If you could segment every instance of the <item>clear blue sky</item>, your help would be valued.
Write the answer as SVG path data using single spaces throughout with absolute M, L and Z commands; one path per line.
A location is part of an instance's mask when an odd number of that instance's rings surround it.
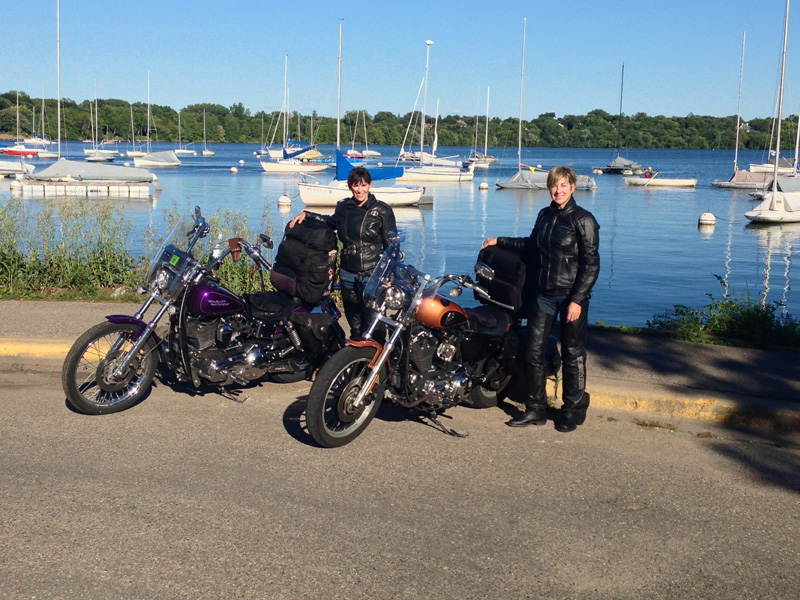
M 491 87 L 490 115 L 505 118 L 518 115 L 523 18 L 527 18 L 524 119 L 544 113 L 583 114 L 595 108 L 618 113 L 621 64 L 625 63 L 623 112 L 684 116 L 690 114 L 721 116 L 736 114 L 742 33 L 747 30 L 741 115 L 746 119 L 772 116 L 777 89 L 785 0 L 681 0 L 642 2 L 471 0 L 334 1 L 104 0 L 61 0 L 61 96 L 78 101 L 94 97 L 95 81 L 99 97 L 146 102 L 147 74 L 150 70 L 151 103 L 179 108 L 205 101 L 228 106 L 241 101 L 251 112 L 281 108 L 285 53 L 289 55 L 290 109 L 336 116 L 338 25 L 343 22 L 342 110 L 388 111 L 403 115 L 412 109 L 425 68 L 426 38 L 434 41 L 430 54 L 427 114 L 433 114 L 439 98 L 441 115 L 485 113 L 486 87 Z M 0 91 L 21 90 L 35 96 L 56 97 L 56 0 L 29 0 L 14 7 L 5 23 L 3 49 L 0 53 Z M 800 95 L 800 4 L 790 16 L 784 115 L 797 114 Z

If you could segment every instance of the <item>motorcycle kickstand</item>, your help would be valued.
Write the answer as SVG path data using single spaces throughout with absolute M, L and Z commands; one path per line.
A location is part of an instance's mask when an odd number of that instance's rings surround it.
M 241 390 L 234 392 L 230 391 L 223 387 L 218 388 L 218 393 L 225 398 L 237 403 L 241 404 L 247 401 L 250 398 L 247 396 L 242 394 Z M 239 394 L 243 397 L 238 398 Z
M 435 413 L 423 415 L 428 418 L 446 434 L 458 438 L 466 438 L 470 434 L 465 434 L 459 433 L 452 429 L 447 427 L 442 423 L 437 415 Z

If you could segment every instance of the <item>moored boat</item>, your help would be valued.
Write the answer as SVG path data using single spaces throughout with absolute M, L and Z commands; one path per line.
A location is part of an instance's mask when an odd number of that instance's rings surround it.
M 697 178 L 663 178 L 655 176 L 653 177 L 625 177 L 624 179 L 626 186 L 633 186 L 659 188 L 670 187 L 696 187 L 697 182 Z

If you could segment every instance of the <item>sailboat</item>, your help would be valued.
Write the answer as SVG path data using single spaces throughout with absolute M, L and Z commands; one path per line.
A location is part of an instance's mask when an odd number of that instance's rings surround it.
M 524 165 L 522 161 L 522 118 L 523 114 L 525 58 L 526 24 L 527 19 L 523 19 L 523 35 L 522 50 L 520 96 L 518 128 L 518 171 L 508 180 L 495 182 L 498 189 L 547 189 L 547 179 L 549 171 L 539 165 L 535 167 Z M 597 187 L 594 179 L 583 175 L 578 175 L 576 183 L 576 189 L 593 189 Z
M 742 125 L 741 118 L 741 98 L 746 32 L 743 32 L 738 95 L 736 127 L 734 163 L 733 175 L 730 180 L 724 181 L 718 180 L 712 181 L 712 185 L 720 188 L 743 189 L 762 190 L 770 185 L 772 179 L 772 174 L 765 172 L 754 172 L 746 170 L 739 170 L 738 163 L 739 137 Z
M 179 110 L 178 117 L 178 147 L 174 149 L 175 155 L 188 155 L 195 156 L 198 154 L 195 150 L 188 148 L 189 144 L 181 145 L 181 113 Z
M 17 131 L 14 146 L 4 147 L 0 150 L 4 155 L 17 156 L 26 156 L 31 158 L 36 157 L 38 153 L 38 149 L 25 146 L 20 135 L 19 99 L 19 91 L 17 91 L 16 98 L 16 127 Z
M 448 166 L 446 159 L 436 159 L 435 154 L 438 143 L 437 129 L 438 125 L 438 103 L 437 108 L 436 124 L 434 130 L 434 138 L 431 155 L 424 152 L 425 117 L 427 93 L 429 59 L 430 47 L 434 42 L 426 39 L 426 62 L 424 84 L 423 107 L 421 115 L 419 166 L 406 168 L 402 177 L 397 178 L 397 182 L 468 182 L 473 180 L 475 167 L 472 163 L 466 170 L 460 168 L 461 162 L 451 161 Z
M 181 163 L 174 151 L 170 150 L 157 152 L 151 152 L 150 135 L 151 123 L 150 100 L 150 79 L 148 70 L 147 107 L 147 125 L 146 152 L 142 156 L 134 157 L 134 163 L 136 167 L 152 168 L 177 167 L 181 165 Z
M 640 164 L 620 156 L 622 121 L 622 105 L 624 81 L 624 62 L 622 68 L 619 117 L 617 132 L 617 145 L 616 156 L 613 161 L 604 167 L 592 167 L 593 174 L 605 174 L 638 175 L 642 174 L 644 170 Z
M 488 140 L 489 118 L 489 108 L 490 88 L 487 87 L 486 115 L 485 126 L 485 142 L 483 154 L 477 151 L 478 121 L 477 112 L 475 118 L 475 142 L 473 150 L 470 157 L 464 162 L 463 166 L 467 167 L 470 163 L 474 163 L 476 168 L 481 169 L 488 169 L 490 164 L 495 164 L 499 161 L 497 158 L 488 154 Z
M 133 158 L 138 156 L 139 157 L 143 156 L 145 153 L 144 151 L 136 149 L 135 135 L 133 113 L 131 103 L 130 108 L 131 134 L 131 138 L 132 150 L 128 150 L 127 156 Z
M 201 152 L 202 156 L 215 156 L 215 151 L 207 149 L 206 134 L 206 112 L 204 108 L 203 113 L 203 136 L 204 148 Z
M 775 154 L 775 159 L 771 191 L 765 194 L 761 203 L 752 210 L 745 213 L 745 217 L 753 222 L 770 224 L 800 222 L 800 192 L 783 192 L 778 189 L 778 179 L 780 159 L 780 146 L 782 111 L 785 73 L 786 51 L 788 36 L 788 24 L 790 4 L 790 0 L 786 0 L 786 4 L 780 84 L 778 99 L 777 124 Z
M 303 146 L 296 150 L 290 149 L 287 145 L 289 140 L 288 133 L 288 86 L 287 82 L 288 68 L 288 53 L 285 58 L 284 93 L 283 112 L 283 145 L 281 151 L 282 158 L 274 160 L 259 160 L 264 171 L 268 173 L 304 173 L 324 171 L 327 167 L 325 163 L 309 162 L 301 160 L 299 156 L 305 153 L 309 150 L 313 149 L 313 146 Z M 270 149 L 270 156 L 273 156 L 273 151 Z
M 308 206 L 334 206 L 340 201 L 353 195 L 347 186 L 348 176 L 354 165 L 341 153 L 341 120 L 340 116 L 341 92 L 341 50 L 342 26 L 340 22 L 339 31 L 338 84 L 337 95 L 337 169 L 335 179 L 329 183 L 325 184 L 305 179 L 298 184 L 299 192 L 302 201 Z M 425 189 L 419 186 L 404 186 L 400 185 L 386 186 L 376 186 L 372 187 L 370 191 L 380 200 L 392 206 L 408 206 L 418 203 Z M 371 172 L 373 181 L 395 179 L 404 172 L 402 168 L 378 169 Z
M 85 160 L 89 162 L 111 162 L 118 153 L 118 151 L 101 149 L 98 142 L 99 134 L 99 111 L 97 94 L 96 92 L 95 97 L 94 119 L 92 122 L 93 148 L 89 149 L 84 148 L 84 153 L 88 155 Z M 90 120 L 92 113 L 90 103 Z

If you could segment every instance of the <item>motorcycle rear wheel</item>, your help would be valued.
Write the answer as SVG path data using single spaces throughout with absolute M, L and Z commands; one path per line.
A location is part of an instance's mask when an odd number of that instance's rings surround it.
M 150 390 L 157 367 L 156 343 L 152 337 L 147 340 L 139 353 L 118 380 L 110 378 L 117 366 L 128 355 L 139 327 L 133 324 L 104 322 L 89 329 L 76 340 L 66 357 L 62 371 L 62 386 L 69 402 L 78 410 L 86 414 L 107 414 L 125 410 L 140 401 Z
M 472 389 L 469 399 L 469 404 L 475 408 L 491 408 L 497 406 L 499 400 L 504 399 L 509 388 L 511 377 L 507 377 L 500 385 L 497 389 L 492 389 L 488 387 L 481 386 L 477 386 Z
M 348 444 L 361 434 L 376 414 L 383 398 L 383 389 L 380 382 L 384 373 L 379 378 L 365 404 L 357 409 L 352 404 L 368 375 L 368 367 L 377 352 L 372 348 L 345 347 L 334 355 L 319 371 L 309 393 L 306 410 L 307 427 L 312 438 L 321 446 L 331 448 Z

